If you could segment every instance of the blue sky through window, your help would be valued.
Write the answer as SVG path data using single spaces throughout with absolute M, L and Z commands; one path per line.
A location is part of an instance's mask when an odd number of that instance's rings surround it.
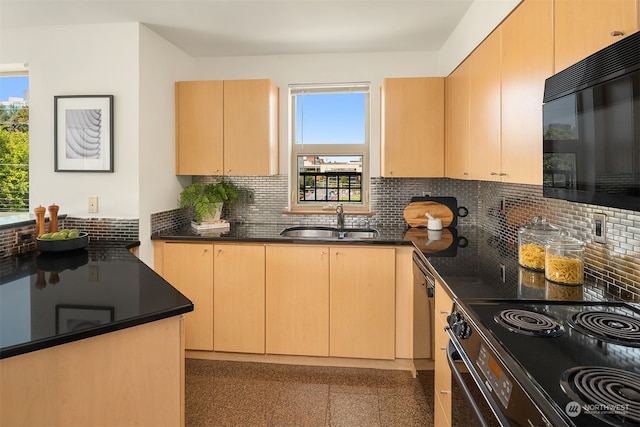
M 28 89 L 28 83 L 29 81 L 28 76 L 13 76 L 9 77 L 4 77 L 0 78 L 0 101 L 7 101 L 11 97 L 24 98 L 24 91 Z
M 296 134 L 295 138 L 296 144 L 365 144 L 365 135 L 366 93 L 335 93 L 333 94 L 301 94 L 296 96 Z

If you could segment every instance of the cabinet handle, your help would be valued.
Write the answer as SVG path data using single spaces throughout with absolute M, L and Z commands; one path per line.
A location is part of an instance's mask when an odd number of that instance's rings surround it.
M 231 172 L 231 169 L 227 169 L 227 172 Z
M 222 249 L 218 249 L 217 252 L 219 254 L 223 253 L 222 252 Z
M 440 310 L 440 314 L 448 314 L 446 315 L 450 314 L 448 311 Z
M 507 174 L 502 172 L 498 174 L 500 175 L 498 176 L 507 176 Z
M 463 176 L 467 176 L 470 174 L 467 172 L 463 172 L 462 176 L 463 174 Z
M 439 349 L 444 351 L 448 348 L 446 347 L 440 347 L 441 348 Z
M 451 392 L 447 390 L 440 390 L 440 394 L 450 394 Z
M 491 176 L 495 176 L 499 174 L 495 172 L 491 172 L 490 174 Z
M 624 31 L 616 30 L 615 30 L 610 33 L 610 35 L 613 37 L 618 37 L 626 35 Z

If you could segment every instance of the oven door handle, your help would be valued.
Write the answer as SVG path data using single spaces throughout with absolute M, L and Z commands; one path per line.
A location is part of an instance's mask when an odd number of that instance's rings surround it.
M 445 330 L 449 334 L 450 338 L 447 348 L 447 356 L 452 374 L 459 385 L 466 398 L 469 402 L 474 413 L 477 419 L 481 424 L 482 427 L 489 427 L 475 400 L 464 380 L 461 373 L 457 367 L 454 361 L 462 361 L 467 367 L 471 376 L 476 384 L 480 389 L 494 416 L 501 426 L 510 426 L 510 424 L 504 416 L 487 389 L 479 375 L 464 352 L 450 328 L 446 326 Z

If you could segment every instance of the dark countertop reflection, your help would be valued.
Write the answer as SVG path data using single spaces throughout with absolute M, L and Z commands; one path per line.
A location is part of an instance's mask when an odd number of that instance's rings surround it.
M 126 242 L 99 242 L 90 244 L 88 248 L 59 253 L 32 253 L 0 260 L 0 358 L 10 357 L 182 314 L 193 310 L 193 303 L 127 250 L 133 245 Z

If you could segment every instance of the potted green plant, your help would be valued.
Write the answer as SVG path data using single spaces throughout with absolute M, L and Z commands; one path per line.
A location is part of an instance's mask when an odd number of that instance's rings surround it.
M 202 221 L 209 222 L 218 221 L 225 203 L 232 203 L 238 199 L 239 195 L 239 188 L 234 184 L 230 182 L 222 180 L 216 184 L 194 183 L 187 185 L 180 195 L 180 207 L 184 208 L 193 207 L 195 216 L 195 222 L 200 225 Z

